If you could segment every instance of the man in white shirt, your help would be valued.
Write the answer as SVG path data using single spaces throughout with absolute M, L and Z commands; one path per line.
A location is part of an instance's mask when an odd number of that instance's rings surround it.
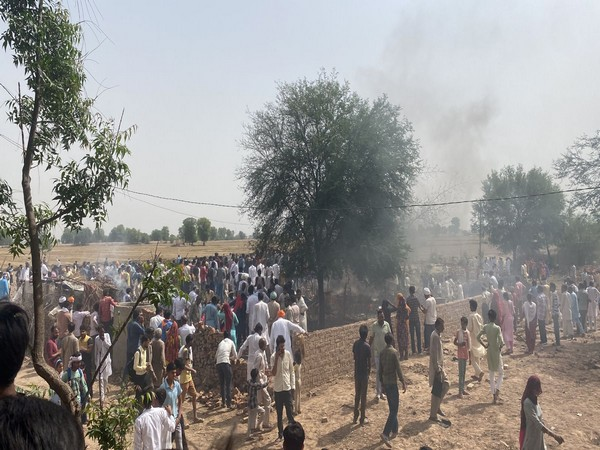
M 185 343 L 186 341 L 186 337 L 191 334 L 193 335 L 196 331 L 196 330 L 193 324 L 188 324 L 188 320 L 187 316 L 183 315 L 181 319 L 181 325 L 178 331 L 180 337 L 180 341 L 181 343 Z
M 148 391 L 143 397 L 144 410 L 138 417 L 135 422 L 134 429 L 134 450 L 149 450 L 167 448 L 171 448 L 171 433 L 175 432 L 176 424 L 170 406 L 160 407 L 161 402 L 159 398 L 160 394 L 156 395 L 152 391 Z
M 161 306 L 157 306 L 156 309 L 156 314 L 150 319 L 149 324 L 150 328 L 155 329 L 160 328 L 163 320 L 164 320 L 163 313 L 163 309 Z
M 307 315 L 308 307 L 302 295 L 301 289 L 297 289 L 296 294 L 298 299 L 297 303 L 299 308 L 300 316 L 300 320 L 299 325 L 306 331 L 308 331 L 307 324 Z
M 263 326 L 262 337 L 266 339 L 268 344 L 269 340 L 269 329 L 268 325 L 270 318 L 270 314 L 268 304 L 264 302 L 265 295 L 262 291 L 257 294 L 258 302 L 254 306 L 253 322 L 250 324 L 253 330 L 257 323 L 259 323 Z
M 273 322 L 270 334 L 270 348 L 275 349 L 276 340 L 279 335 L 283 336 L 285 339 L 285 348 L 291 355 L 292 351 L 291 341 L 292 333 L 301 334 L 307 334 L 306 331 L 299 326 L 284 318 L 286 312 L 280 310 L 278 314 L 278 318 Z
M 597 330 L 596 323 L 598 312 L 598 302 L 600 298 L 600 291 L 594 286 L 594 282 L 590 281 L 589 287 L 587 287 L 587 291 L 589 299 L 587 319 L 589 323 L 588 329 Z
M 178 295 L 172 299 L 172 316 L 177 322 L 180 327 L 181 323 L 181 319 L 186 312 L 187 308 L 187 301 L 183 298 Z
M 248 382 L 251 379 L 250 374 L 252 369 L 255 368 L 254 360 L 256 352 L 259 350 L 259 342 L 262 338 L 262 334 L 263 328 L 262 324 L 258 323 L 254 328 L 252 333 L 244 342 L 240 347 L 238 351 L 238 358 L 240 358 L 246 349 L 248 350 L 247 367 L 247 378 Z
M 232 370 L 230 361 L 237 359 L 237 354 L 234 343 L 230 338 L 229 331 L 224 331 L 224 339 L 219 344 L 216 353 L 216 365 L 220 383 L 222 403 L 220 407 L 232 408 L 231 401 L 231 392 Z
M 424 330 L 424 350 L 428 352 L 430 344 L 430 339 L 433 332 L 435 328 L 435 324 L 437 317 L 436 302 L 435 298 L 431 294 L 430 288 L 424 288 L 424 292 L 425 302 L 424 307 L 425 311 Z
M 255 285 L 255 281 L 257 276 L 257 269 L 253 262 L 249 267 L 248 269 L 248 273 L 251 285 Z
M 254 318 L 254 307 L 258 302 L 258 293 L 254 292 L 255 287 L 251 284 L 248 288 L 248 297 L 246 302 L 246 306 L 247 322 L 249 331 L 253 330 L 255 325 Z M 264 327 L 267 324 L 263 324 Z
M 295 386 L 295 377 L 292 357 L 290 352 L 286 350 L 286 340 L 283 335 L 279 335 L 276 339 L 276 350 L 271 357 L 272 364 L 273 387 L 274 392 L 277 416 L 278 436 L 279 441 L 283 438 L 283 407 L 285 406 L 287 418 L 289 423 L 295 423 L 292 411 L 292 391 Z

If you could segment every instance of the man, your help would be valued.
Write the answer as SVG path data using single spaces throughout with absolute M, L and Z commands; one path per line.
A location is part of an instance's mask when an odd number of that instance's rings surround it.
M 161 306 L 157 306 L 156 309 L 156 314 L 150 319 L 149 324 L 150 328 L 155 329 L 160 328 L 163 320 L 164 320 L 163 313 L 163 309 Z
M 283 432 L 283 450 L 303 450 L 304 446 L 305 434 L 303 428 L 299 422 L 293 422 L 286 426 Z
M 384 319 L 384 314 L 383 309 L 379 306 L 377 313 L 377 321 L 372 324 L 370 332 L 369 345 L 371 348 L 376 371 L 378 374 L 379 370 L 380 354 L 386 346 L 385 341 L 385 334 L 391 334 L 391 329 L 389 324 Z M 378 376 L 376 378 L 376 400 L 384 400 L 386 397 L 382 390 L 381 382 Z
M 296 297 L 292 294 L 290 298 L 290 303 L 286 311 L 286 319 L 297 325 L 299 325 L 300 321 L 300 310 L 296 300 Z
M 262 337 L 269 341 L 268 325 L 270 317 L 269 313 L 269 309 L 268 305 L 264 301 L 264 292 L 259 292 L 257 296 L 258 302 L 254 305 L 253 322 L 251 323 L 252 329 L 255 329 L 256 325 L 260 323 L 262 327 Z
M 475 372 L 474 378 L 480 382 L 483 378 L 484 374 L 480 366 L 482 357 L 486 354 L 485 348 L 482 346 L 476 338 L 479 334 L 483 327 L 483 321 L 481 317 L 477 312 L 477 307 L 478 305 L 476 300 L 469 300 L 470 310 L 471 311 L 468 317 L 468 321 L 467 330 L 469 331 L 470 345 L 470 360 Z
M 419 310 L 425 312 L 418 299 L 415 294 L 416 290 L 415 286 L 409 286 L 409 295 L 405 302 L 410 309 L 409 320 L 409 325 L 412 355 L 418 354 L 422 354 L 421 339 L 421 331 L 419 314 Z M 415 335 L 416 337 L 416 344 L 415 341 Z
M 216 272 L 215 279 L 215 294 L 220 300 L 224 300 L 224 285 L 227 273 L 221 262 Z
M 265 384 L 268 380 L 267 371 L 268 366 L 266 353 L 267 343 L 266 339 L 262 338 L 258 342 L 259 347 L 254 356 L 254 364 L 252 368 L 257 369 L 260 382 Z M 264 408 L 265 412 L 263 416 L 263 422 L 262 426 L 263 430 L 271 429 L 270 420 L 271 402 L 271 398 L 266 387 L 258 391 L 258 404 Z
M 95 367 L 100 368 L 98 371 L 99 393 L 101 403 L 104 402 L 105 398 L 106 387 L 108 383 L 108 379 L 112 374 L 112 363 L 109 351 L 111 344 L 110 334 L 106 333 L 103 326 L 99 325 L 97 329 L 98 334 L 95 338 L 94 347 L 94 353 Z M 103 359 L 104 359 L 104 363 L 101 365 Z
M 493 396 L 493 403 L 496 404 L 499 399 L 500 390 L 503 380 L 503 364 L 501 350 L 504 344 L 501 328 L 496 324 L 497 314 L 494 309 L 490 309 L 488 313 L 489 323 L 486 324 L 476 337 L 479 343 L 485 347 L 487 351 L 487 357 L 489 376 L 490 389 Z M 481 340 L 485 334 L 487 343 Z
M 143 334 L 144 336 L 145 330 L 142 325 L 144 321 L 144 317 L 141 311 L 136 308 L 133 312 L 131 319 L 127 327 L 127 335 L 126 358 L 126 362 L 130 361 L 133 357 L 140 344 L 140 339 Z
M 186 337 L 189 335 L 193 335 L 196 331 L 196 329 L 193 324 L 189 325 L 188 317 L 185 315 L 181 317 L 181 326 L 180 326 L 178 331 L 180 339 L 180 341 L 183 345 L 186 341 Z
M 368 333 L 368 327 L 364 324 L 359 327 L 359 339 L 355 341 L 353 346 L 354 366 L 355 390 L 354 416 L 353 423 L 356 424 L 359 417 L 359 405 L 360 407 L 360 424 L 361 426 L 368 422 L 365 415 L 366 407 L 366 401 L 369 375 L 370 373 L 371 349 L 366 340 Z
M 545 320 L 548 302 L 547 298 L 544 292 L 544 288 L 542 285 L 538 285 L 537 288 L 536 313 L 538 324 L 540 336 L 540 344 L 542 349 L 547 343 L 547 337 Z
M 250 375 L 251 371 L 255 366 L 254 361 L 257 350 L 259 350 L 259 342 L 262 338 L 263 325 L 259 322 L 254 328 L 253 333 L 249 336 L 245 340 L 238 350 L 238 358 L 241 357 L 246 349 L 248 350 L 247 365 L 247 380 L 250 380 Z
M 219 329 L 218 310 L 217 305 L 219 302 L 218 296 L 213 296 L 210 303 L 206 306 L 204 313 L 205 319 L 205 325 L 213 328 L 217 331 Z
M 185 298 L 178 295 L 172 298 L 172 315 L 173 319 L 177 322 L 178 326 L 181 326 L 181 320 L 183 316 L 187 313 L 188 304 Z
M 537 315 L 537 308 L 535 303 L 533 303 L 533 296 L 530 292 L 526 294 L 527 300 L 524 302 L 522 310 L 525 323 L 525 334 L 527 349 L 527 354 L 532 354 L 535 348 L 536 329 L 537 323 L 536 319 Z
M 176 427 L 172 438 L 175 442 L 176 448 L 180 450 L 184 448 L 184 442 L 185 438 L 184 433 L 182 406 L 182 389 L 179 383 L 176 379 L 176 367 L 174 363 L 168 363 L 166 370 L 166 376 L 161 387 L 166 391 L 166 397 L 161 406 L 169 406 L 176 421 Z M 169 448 L 171 443 L 164 448 Z
M 584 333 L 587 333 L 588 329 L 587 328 L 587 315 L 589 303 L 589 297 L 584 283 L 579 283 L 578 290 L 576 295 L 577 299 L 580 320 Z
M 133 358 L 133 369 L 134 375 L 132 378 L 132 382 L 142 390 L 146 389 L 152 385 L 151 377 L 152 373 L 151 358 L 150 358 L 148 349 L 150 342 L 148 337 L 144 333 L 140 338 L 140 344 L 138 348 L 134 353 Z
M 443 348 L 441 339 L 441 335 L 444 330 L 444 322 L 442 318 L 437 318 L 434 325 L 434 331 L 432 332 L 431 339 L 429 371 L 429 383 L 432 388 L 431 405 L 429 420 L 447 425 L 450 423 L 448 421 L 439 419 L 438 415 L 445 417 L 445 415 L 440 408 L 443 400 L 449 389 L 449 381 L 444 369 L 444 361 Z
M 270 293 L 270 301 L 268 304 L 269 319 L 268 328 L 269 337 L 272 333 L 272 326 L 273 322 L 277 319 L 280 309 L 280 305 L 277 301 L 277 293 L 274 291 Z
M 56 324 L 58 328 L 59 332 L 59 344 L 63 338 L 68 332 L 68 325 L 72 320 L 71 312 L 69 311 L 68 306 L 69 305 L 65 296 L 61 296 L 59 299 L 59 309 L 56 315 Z
M 7 302 L 0 302 L 0 351 L 3 355 L 2 364 L 0 364 L 0 397 L 17 396 L 14 384 L 14 380 L 21 367 L 25 354 L 29 344 L 29 320 L 26 312 L 20 307 L 13 303 Z M 6 430 L 0 427 L 3 431 L 0 435 L 4 434 Z
M 257 273 L 257 269 L 255 265 L 253 260 L 248 268 L 248 274 L 250 282 L 250 285 L 254 286 L 256 281 Z
M 522 309 L 522 305 L 524 301 L 525 292 L 526 290 L 525 285 L 521 282 L 521 278 L 518 276 L 515 277 L 514 294 L 514 305 L 516 313 L 515 316 L 515 324 L 514 328 L 516 331 L 516 324 L 518 323 L 520 314 Z
M 83 305 L 79 302 L 74 305 L 74 310 L 72 314 L 72 320 L 75 325 L 74 335 L 79 338 L 81 333 L 80 329 L 82 325 L 85 318 L 90 316 L 90 311 L 83 311 Z
M 308 307 L 302 295 L 302 293 L 300 289 L 296 290 L 297 302 L 299 308 L 300 316 L 300 320 L 299 324 L 302 328 L 308 332 L 307 323 L 307 315 Z
M 255 311 L 254 307 L 258 302 L 258 294 L 255 290 L 254 286 L 251 284 L 248 288 L 248 297 L 246 301 L 246 321 L 249 331 L 253 330 L 255 325 L 254 316 Z M 266 322 L 262 325 L 266 327 Z
M 271 357 L 272 365 L 273 387 L 275 398 L 277 416 L 278 436 L 279 441 L 283 438 L 283 407 L 285 406 L 288 423 L 294 423 L 292 404 L 292 391 L 295 386 L 295 377 L 292 357 L 290 352 L 286 350 L 286 338 L 282 335 L 278 335 L 276 339 L 276 344 L 275 351 Z
M 235 345 L 231 339 L 228 331 L 224 331 L 223 335 L 223 339 L 219 344 L 216 353 L 216 365 L 219 378 L 222 402 L 221 407 L 232 408 L 231 399 L 231 389 L 232 375 L 231 360 L 237 359 L 237 354 Z
M 79 351 L 79 342 L 77 338 L 73 334 L 75 327 L 74 322 L 69 322 L 67 329 L 67 335 L 62 339 L 61 346 L 61 358 L 65 364 L 69 364 L 69 360 L 71 356 Z
M 93 394 L 91 382 L 93 374 L 93 349 L 94 341 L 89 335 L 89 331 L 87 325 L 83 325 L 80 330 L 79 345 L 79 350 L 82 355 L 83 368 L 90 397 L 92 397 Z
M 4 272 L 0 278 L 0 301 L 6 300 L 6 301 L 10 300 L 10 288 L 9 279 L 10 275 L 8 272 Z
M 64 371 L 61 377 L 62 381 L 68 384 L 75 395 L 77 403 L 82 407 L 82 401 L 87 398 L 88 391 L 83 372 L 80 367 L 82 360 L 81 352 L 77 352 L 68 358 L 68 369 Z M 83 417 L 81 421 L 86 421 Z
M 555 283 L 550 283 L 550 294 L 552 309 L 552 315 L 553 325 L 555 340 L 555 346 L 560 346 L 560 299 L 558 294 L 556 291 L 556 287 Z
M 596 324 L 598 313 L 598 302 L 600 299 L 600 292 L 595 286 L 593 281 L 590 281 L 589 285 L 587 288 L 587 292 L 589 299 L 588 311 L 587 315 L 587 319 L 589 323 L 589 329 L 594 331 L 598 330 Z
M 573 327 L 575 330 L 576 335 L 581 336 L 584 334 L 584 329 L 581 320 L 579 307 L 578 296 L 575 290 L 577 289 L 575 285 L 571 283 L 567 280 L 568 287 L 567 289 L 570 296 L 571 312 L 573 324 Z
M 299 325 L 295 324 L 288 320 L 284 318 L 285 314 L 283 310 L 279 310 L 277 318 L 273 323 L 271 328 L 270 341 L 271 349 L 275 349 L 275 340 L 277 336 L 281 335 L 285 337 L 286 341 L 286 350 L 292 355 L 292 334 L 307 334 Z
M 424 288 L 424 295 L 425 299 L 424 312 L 425 316 L 424 325 L 424 349 L 427 353 L 430 348 L 430 338 L 434 330 L 435 324 L 437 317 L 436 300 L 431 294 L 430 288 Z
M 61 352 L 58 348 L 57 341 L 59 334 L 58 328 L 56 325 L 52 325 L 50 332 L 50 336 L 45 345 L 44 352 L 44 356 L 47 363 L 50 367 L 55 367 L 56 360 L 61 356 Z
M 117 306 L 117 302 L 109 295 L 110 291 L 107 289 L 105 289 L 103 294 L 104 296 L 100 302 L 99 309 L 99 316 L 100 322 L 103 326 L 105 330 L 112 337 L 113 311 L 114 307 Z
M 403 393 L 406 393 L 406 385 L 400 365 L 398 352 L 393 347 L 393 338 L 392 334 L 386 334 L 385 337 L 386 348 L 380 353 L 380 362 L 378 376 L 383 386 L 388 399 L 389 414 L 381 436 L 386 446 L 391 448 L 390 440 L 396 437 L 398 430 L 398 421 L 397 417 L 399 405 L 399 395 L 397 382 L 399 379 L 403 387 Z
M 134 450 L 150 450 L 166 448 L 171 448 L 171 440 L 170 438 L 176 427 L 176 422 L 169 405 L 161 406 L 161 402 L 159 397 L 166 398 L 166 393 L 163 388 L 160 396 L 148 388 L 142 395 L 142 403 L 144 407 L 144 411 L 137 417 L 134 427 Z

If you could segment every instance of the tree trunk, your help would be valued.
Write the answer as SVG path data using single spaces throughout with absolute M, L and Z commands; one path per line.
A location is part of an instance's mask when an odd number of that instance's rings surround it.
M 317 276 L 318 290 L 317 294 L 319 307 L 319 328 L 322 329 L 325 327 L 325 305 L 324 280 L 324 276 L 322 271 L 318 269 Z

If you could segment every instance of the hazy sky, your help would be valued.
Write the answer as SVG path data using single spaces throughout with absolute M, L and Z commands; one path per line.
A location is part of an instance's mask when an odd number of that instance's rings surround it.
M 97 26 L 85 26 L 85 47 L 90 53 L 87 63 L 89 96 L 100 94 L 96 105 L 105 115 L 117 117 L 125 110 L 125 125 L 137 124 L 138 130 L 130 143 L 130 189 L 146 193 L 210 203 L 239 204 L 245 201 L 234 172 L 244 161 L 239 142 L 250 111 L 256 110 L 275 98 L 277 82 L 316 77 L 320 69 L 335 70 L 363 97 L 374 98 L 385 92 L 413 123 L 427 169 L 415 194 L 421 199 L 442 198 L 447 201 L 479 197 L 482 178 L 491 170 L 509 164 L 537 165 L 550 170 L 551 164 L 577 137 L 600 128 L 600 2 L 594 1 L 347 1 L 241 1 L 223 2 L 175 1 L 70 1 L 74 18 L 95 22 Z M 121 223 L 147 232 L 167 224 L 175 234 L 185 216 L 208 217 L 216 225 L 251 232 L 250 219 L 233 209 L 190 205 L 138 196 L 117 194 L 105 231 Z M 19 186 L 20 152 L 5 140 L 0 138 L 0 176 Z M 19 77 L 7 53 L 0 53 L 0 81 L 15 92 Z M 34 176 L 36 200 L 50 200 L 47 176 L 39 170 Z M 454 214 L 467 226 L 469 207 L 445 211 L 444 226 Z M 1 120 L 0 134 L 16 140 L 19 136 L 13 126 Z

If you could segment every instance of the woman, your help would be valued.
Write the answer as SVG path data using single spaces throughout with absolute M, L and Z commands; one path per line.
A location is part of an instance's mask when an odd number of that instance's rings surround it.
M 401 293 L 398 293 L 396 297 L 398 303 L 396 316 L 397 324 L 397 337 L 399 356 L 400 360 L 408 360 L 409 331 L 408 321 L 411 310 L 406 303 L 405 299 Z
M 521 421 L 519 437 L 520 450 L 546 450 L 546 446 L 544 442 L 544 433 L 548 434 L 560 444 L 564 442 L 563 437 L 554 433 L 544 425 L 542 417 L 542 412 L 538 402 L 538 396 L 542 394 L 541 382 L 538 376 L 532 375 L 528 380 L 521 401 Z
M 223 325 L 222 327 L 222 331 L 228 331 L 230 335 L 230 339 L 236 344 L 236 350 L 237 348 L 237 342 L 236 327 L 239 323 L 237 317 L 228 303 L 225 301 L 221 310 L 218 314 L 220 321 Z

